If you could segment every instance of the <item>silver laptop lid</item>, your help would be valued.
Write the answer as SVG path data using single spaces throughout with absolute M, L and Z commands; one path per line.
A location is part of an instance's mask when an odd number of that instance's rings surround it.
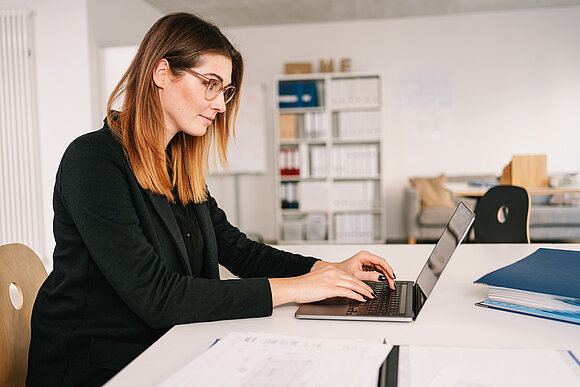
M 416 283 L 426 298 L 429 296 L 441 274 L 458 245 L 462 242 L 475 218 L 473 212 L 462 202 L 460 202 L 425 264 L 418 277 Z

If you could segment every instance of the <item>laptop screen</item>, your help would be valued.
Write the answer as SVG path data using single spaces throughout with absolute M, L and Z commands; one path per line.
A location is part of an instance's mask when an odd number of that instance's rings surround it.
M 416 283 L 426 297 L 428 297 L 456 248 L 463 240 L 474 220 L 475 216 L 472 211 L 461 201 L 457 207 L 453 215 L 444 230 L 441 236 L 420 273 L 416 281 Z

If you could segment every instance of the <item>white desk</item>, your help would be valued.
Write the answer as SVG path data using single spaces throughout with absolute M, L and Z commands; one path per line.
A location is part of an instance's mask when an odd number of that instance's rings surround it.
M 165 335 L 112 379 L 106 386 L 125 386 L 129 385 L 150 386 L 159 383 L 208 348 L 215 340 L 233 331 L 246 332 L 264 332 L 311 337 L 338 338 L 359 338 L 383 342 L 383 338 L 394 344 L 415 344 L 515 348 L 539 348 L 570 349 L 580 354 L 580 326 L 506 312 L 476 307 L 475 303 L 486 298 L 487 287 L 471 283 L 481 276 L 491 271 L 520 259 L 541 247 L 551 247 L 580 250 L 580 244 L 543 245 L 465 244 L 458 248 L 416 320 L 411 323 L 300 320 L 293 317 L 298 305 L 287 305 L 275 308 L 272 317 L 189 324 L 174 327 Z M 367 250 L 385 257 L 394 268 L 398 279 L 415 279 L 434 245 L 365 245 Z M 339 261 L 359 251 L 362 246 L 344 245 L 294 245 L 280 247 L 286 250 L 318 257 L 330 261 Z

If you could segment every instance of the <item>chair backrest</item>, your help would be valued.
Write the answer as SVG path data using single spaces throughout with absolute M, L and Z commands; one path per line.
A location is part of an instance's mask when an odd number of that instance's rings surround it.
M 24 386 L 26 377 L 28 360 L 28 352 L 30 340 L 30 330 L 32 309 L 36 296 L 41 285 L 47 276 L 46 270 L 37 255 L 29 248 L 21 244 L 7 244 L 0 247 L 0 386 Z
M 526 189 L 518 186 L 506 185 L 498 185 L 488 190 L 479 200 L 475 209 L 476 218 L 474 223 L 475 241 L 482 243 L 530 243 L 529 236 L 529 223 L 530 201 L 529 194 Z

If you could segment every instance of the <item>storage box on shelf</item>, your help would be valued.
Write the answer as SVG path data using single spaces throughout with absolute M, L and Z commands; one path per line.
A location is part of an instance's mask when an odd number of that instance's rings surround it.
M 277 183 L 280 187 L 277 214 L 279 243 L 310 241 L 314 242 L 357 243 L 383 242 L 386 236 L 380 167 L 381 121 L 381 80 L 378 74 L 342 74 L 317 74 L 284 76 L 277 80 L 276 135 L 276 146 L 278 153 Z

